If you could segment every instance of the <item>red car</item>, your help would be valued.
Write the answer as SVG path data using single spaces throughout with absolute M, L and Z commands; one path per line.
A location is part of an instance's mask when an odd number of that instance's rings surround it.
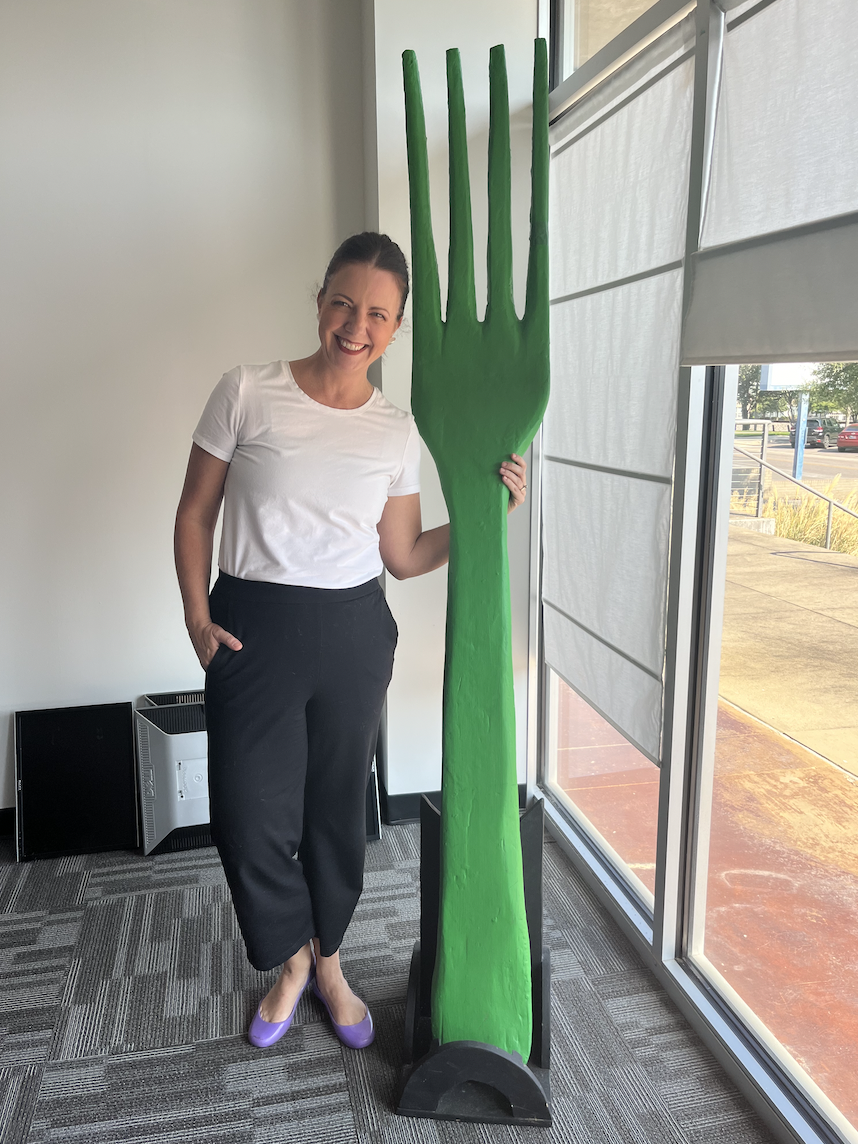
M 841 452 L 851 448 L 858 449 L 858 423 L 847 425 L 839 434 L 837 440 L 837 448 Z

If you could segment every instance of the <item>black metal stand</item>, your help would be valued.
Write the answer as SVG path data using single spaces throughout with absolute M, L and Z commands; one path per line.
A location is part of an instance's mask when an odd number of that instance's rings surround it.
M 533 1035 L 531 1057 L 526 1064 L 520 1056 L 480 1042 L 460 1041 L 439 1045 L 431 1036 L 431 988 L 437 943 L 440 885 L 440 813 L 424 795 L 421 804 L 421 937 L 414 947 L 406 1001 L 404 1063 L 400 1095 L 396 1110 L 399 1114 L 418 1117 L 539 1126 L 551 1126 L 549 1073 L 550 1041 L 550 955 L 542 941 L 542 886 L 543 802 L 535 800 L 520 819 L 525 902 L 530 941 L 533 1007 Z

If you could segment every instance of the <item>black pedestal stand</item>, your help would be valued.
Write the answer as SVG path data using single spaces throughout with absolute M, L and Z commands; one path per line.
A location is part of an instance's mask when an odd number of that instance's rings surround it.
M 421 804 L 421 931 L 413 951 L 406 1004 L 404 1062 L 400 1096 L 396 1108 L 398 1114 L 418 1117 L 550 1127 L 549 1053 L 550 1049 L 550 956 L 542 941 L 542 884 L 543 802 L 535 800 L 520 819 L 524 877 L 525 903 L 530 942 L 533 1006 L 533 1035 L 531 1057 L 526 1064 L 520 1056 L 480 1042 L 462 1041 L 440 1044 L 431 1037 L 431 987 L 437 942 L 440 872 L 440 813 L 424 795 Z

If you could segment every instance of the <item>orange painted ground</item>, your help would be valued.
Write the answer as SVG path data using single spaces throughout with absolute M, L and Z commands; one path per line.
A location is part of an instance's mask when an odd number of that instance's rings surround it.
M 848 1119 L 858 1124 L 858 781 L 724 703 L 719 708 L 704 951 L 710 961 Z M 659 770 L 561 683 L 556 782 L 651 891 L 654 883 L 658 780 Z

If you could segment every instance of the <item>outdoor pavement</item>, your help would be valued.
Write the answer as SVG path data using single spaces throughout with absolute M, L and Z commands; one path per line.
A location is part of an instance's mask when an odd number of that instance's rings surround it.
M 858 558 L 793 541 L 730 527 L 724 624 L 719 692 L 723 698 L 853 774 L 858 776 Z

